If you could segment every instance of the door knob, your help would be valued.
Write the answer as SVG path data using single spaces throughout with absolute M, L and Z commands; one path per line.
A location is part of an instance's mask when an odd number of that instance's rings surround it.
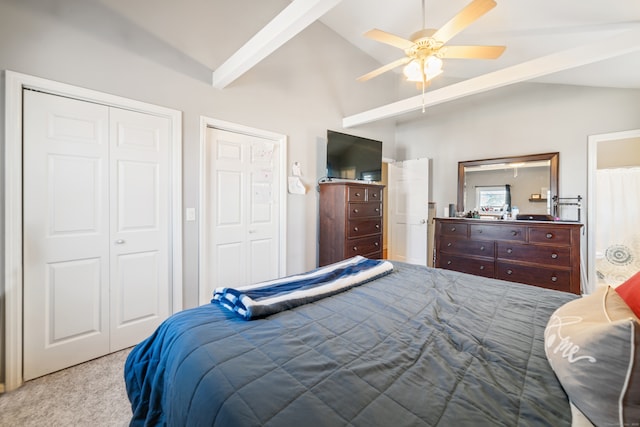
M 421 219 L 420 222 L 420 224 L 425 224 L 426 222 L 426 220 L 425 219 Z

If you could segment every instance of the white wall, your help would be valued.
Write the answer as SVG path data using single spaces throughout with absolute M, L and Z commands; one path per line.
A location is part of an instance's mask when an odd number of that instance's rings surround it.
M 324 142 L 327 128 L 340 129 L 342 116 L 392 100 L 394 81 L 383 79 L 366 85 L 353 83 L 360 69 L 368 69 L 377 65 L 320 23 L 313 25 L 226 89 L 217 91 L 210 86 L 211 70 L 187 57 L 141 28 L 135 26 L 101 3 L 61 0 L 47 2 L 24 0 L 0 0 L 0 69 L 7 69 L 178 109 L 184 112 L 184 206 L 197 206 L 198 170 L 199 116 L 203 115 L 289 135 L 289 161 L 300 161 L 306 178 L 312 183 L 323 171 L 316 171 L 318 150 Z M 316 200 L 312 191 L 305 197 L 289 196 L 289 268 L 293 272 L 315 267 L 315 246 Z M 197 231 L 195 223 L 185 223 L 185 300 L 190 306 L 196 303 Z M 373 125 L 353 132 L 383 140 L 389 144 L 384 151 L 392 151 L 393 133 L 392 125 Z M 212 15 L 211 25 L 225 26 L 231 39 L 235 23 Z M 287 1 L 271 2 L 275 12 L 287 5 Z M 229 40 L 211 40 L 212 51 L 219 44 L 233 43 Z M 252 1 L 244 0 L 245 11 L 255 9 Z M 256 17 L 258 30 L 265 19 Z
M 199 182 L 199 119 L 204 116 L 288 135 L 288 162 L 301 162 L 305 182 L 315 188 L 316 179 L 324 174 L 324 146 L 327 128 L 341 130 L 342 117 L 394 100 L 395 79 L 382 77 L 366 83 L 356 83 L 354 78 L 379 65 L 320 23 L 315 23 L 224 90 L 213 89 L 210 83 L 212 70 L 186 55 L 152 31 L 139 26 L 119 13 L 116 7 L 128 7 L 118 0 L 0 0 L 0 70 L 6 69 L 176 109 L 183 112 L 183 207 L 198 207 Z M 224 59 L 288 4 L 287 0 L 260 2 L 250 0 L 216 1 L 191 0 L 179 3 L 185 8 L 207 6 L 208 22 L 221 36 L 208 41 L 211 56 Z M 304 196 L 288 196 L 288 230 L 287 255 L 288 273 L 301 272 L 316 267 L 317 215 L 317 192 L 311 191 Z M 184 222 L 184 272 L 183 299 L 187 307 L 197 305 L 198 279 L 198 222 Z M 385 157 L 393 153 L 394 124 L 373 125 L 347 132 L 384 141 Z M 225 17 L 223 13 L 214 13 L 231 7 L 247 11 L 241 23 Z M 178 33 L 192 25 L 177 18 L 162 25 L 176 25 L 169 33 Z M 173 2 L 157 2 L 158 7 L 177 7 Z M 158 17 L 154 10 L 146 10 L 152 20 Z M 0 301 L 4 294 L 0 283 Z M 0 318 L 0 339 L 3 330 Z
M 301 162 L 306 183 L 315 186 L 315 180 L 323 174 L 325 129 L 341 130 L 342 118 L 395 100 L 396 79 L 391 72 L 363 84 L 354 84 L 355 77 L 380 66 L 321 24 L 312 25 L 226 89 L 216 90 L 210 86 L 211 70 L 153 32 L 157 26 L 175 25 L 169 34 L 191 24 L 177 19 L 146 29 L 123 17 L 112 4 L 127 8 L 128 0 L 0 0 L 0 70 L 7 69 L 177 109 L 183 111 L 183 207 L 198 207 L 199 151 L 199 119 L 201 115 L 285 134 L 289 137 L 288 160 Z M 640 128 L 638 91 L 606 90 L 523 84 L 448 103 L 428 110 L 415 121 L 395 126 L 389 121 L 344 131 L 384 141 L 384 157 L 399 159 L 426 157 L 433 158 L 432 196 L 440 208 L 456 200 L 456 169 L 459 160 L 555 151 L 560 151 L 560 187 L 562 196 L 586 195 L 586 135 Z M 260 28 L 287 5 L 289 1 L 221 0 L 201 1 L 191 0 L 178 3 L 185 8 L 205 6 L 216 11 L 232 6 L 248 11 L 241 22 L 227 19 L 223 13 L 207 13 L 209 23 L 220 36 L 209 40 L 212 58 L 225 58 L 246 40 L 233 40 L 237 28 L 245 35 Z M 306 196 L 288 196 L 288 273 L 300 272 L 316 266 L 317 194 L 312 190 Z M 184 222 L 184 300 L 187 307 L 197 304 L 198 222 Z M 153 10 L 142 10 L 154 20 L 159 15 Z M 166 0 L 157 2 L 157 8 L 176 3 Z
M 457 167 L 459 161 L 551 152 L 560 152 L 559 191 L 561 197 L 573 197 L 580 195 L 585 198 L 587 193 L 587 139 L 588 135 L 640 128 L 640 90 L 593 88 L 576 86 L 523 83 L 451 102 L 429 109 L 417 119 L 398 124 L 396 131 L 396 159 L 401 160 L 422 157 L 433 158 L 433 173 L 431 196 L 438 206 L 438 214 L 442 214 L 442 207 L 457 201 Z M 582 219 L 586 218 L 586 198 L 583 204 Z
M 396 131 L 396 158 L 400 160 L 421 157 L 433 158 L 430 194 L 437 207 L 437 214 L 442 215 L 442 207 L 457 201 L 457 165 L 459 161 L 551 152 L 559 152 L 559 197 L 583 196 L 581 218 L 584 227 L 581 242 L 584 272 L 588 271 L 587 231 L 587 139 L 589 135 L 608 133 L 640 128 L 640 90 L 590 88 L 577 86 L 522 83 L 444 104 L 427 110 L 419 119 L 398 124 Z

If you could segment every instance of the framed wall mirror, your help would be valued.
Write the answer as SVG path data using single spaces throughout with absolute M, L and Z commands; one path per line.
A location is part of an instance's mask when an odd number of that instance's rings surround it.
M 553 197 L 558 195 L 558 182 L 559 152 L 458 162 L 458 181 L 457 210 L 461 212 L 476 211 L 482 216 L 502 217 L 507 213 L 514 213 L 537 215 L 553 215 Z

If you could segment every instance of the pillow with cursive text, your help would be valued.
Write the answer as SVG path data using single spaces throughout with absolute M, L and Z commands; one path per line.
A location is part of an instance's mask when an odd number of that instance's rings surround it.
M 599 287 L 594 293 L 572 301 L 558 308 L 552 315 L 545 330 L 545 352 L 552 367 L 570 400 L 595 426 L 620 426 L 637 424 L 640 420 L 640 321 L 620 296 L 611 287 Z

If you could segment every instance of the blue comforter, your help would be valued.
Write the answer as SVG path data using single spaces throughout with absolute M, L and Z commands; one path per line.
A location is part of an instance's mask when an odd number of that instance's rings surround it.
M 131 425 L 208 426 L 395 426 L 569 426 L 571 419 L 568 400 L 546 360 L 543 345 L 544 328 L 552 311 L 576 295 L 435 269 L 395 263 L 394 273 L 342 293 L 249 323 L 215 303 L 177 313 L 162 324 L 153 335 L 132 350 L 125 365 L 125 380 L 133 411 Z

